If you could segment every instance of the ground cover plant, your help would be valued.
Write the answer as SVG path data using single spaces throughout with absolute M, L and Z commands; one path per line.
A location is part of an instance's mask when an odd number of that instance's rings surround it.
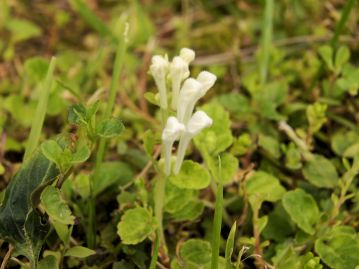
M 0 0 L 0 268 L 34 268 L 195 269 L 273 268 L 282 269 L 359 269 L 359 200 L 358 185 L 359 163 L 359 127 L 358 6 L 356 0 L 298 1 L 277 0 L 239 1 L 138 0 L 134 1 L 95 0 L 19 1 Z

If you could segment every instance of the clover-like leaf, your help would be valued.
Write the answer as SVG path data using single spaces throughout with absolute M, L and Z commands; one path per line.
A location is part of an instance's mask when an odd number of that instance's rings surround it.
M 190 160 L 187 160 L 183 162 L 180 172 L 176 175 L 171 175 L 169 178 L 170 182 L 180 188 L 191 189 L 201 189 L 205 188 L 209 185 L 210 181 L 210 177 L 208 172 L 207 171 L 203 166 L 198 163 L 194 162 Z
M 135 208 L 127 210 L 122 217 L 117 227 L 117 234 L 122 238 L 122 243 L 127 244 L 136 244 L 141 242 L 147 238 L 154 230 L 156 226 L 155 221 L 153 217 L 151 212 L 147 209 L 140 207 Z
M 124 125 L 123 124 L 119 119 L 115 118 L 111 118 L 111 119 L 104 120 L 100 122 L 96 128 L 96 131 L 97 135 L 98 135 L 105 138 L 110 138 L 115 137 L 121 134 L 124 129 Z
M 209 242 L 199 239 L 192 239 L 188 240 L 181 246 L 179 254 L 182 260 L 186 263 L 193 264 L 193 265 L 202 266 L 204 265 L 211 260 L 211 246 Z

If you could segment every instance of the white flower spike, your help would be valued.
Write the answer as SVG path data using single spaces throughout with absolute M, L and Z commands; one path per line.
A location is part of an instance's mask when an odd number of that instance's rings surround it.
M 165 170 L 165 174 L 169 176 L 171 169 L 171 156 L 173 143 L 180 138 L 181 134 L 185 131 L 185 126 L 179 122 L 178 122 L 177 118 L 173 117 L 169 117 L 167 121 L 166 125 L 162 133 L 162 139 L 164 148 Z
M 169 65 L 169 63 L 167 57 L 165 57 L 158 55 L 156 55 L 152 57 L 152 63 L 150 67 L 150 72 L 152 75 L 155 81 L 157 87 L 159 91 L 160 99 L 160 107 L 164 109 L 167 109 L 167 99 L 166 78 L 168 73 Z
M 195 79 L 191 78 L 188 78 L 184 83 L 180 91 L 178 100 L 177 109 L 177 117 L 180 122 L 186 124 L 185 117 L 187 110 L 188 112 L 188 108 L 193 102 L 193 100 L 196 100 L 198 95 L 200 94 L 202 86 L 202 84 Z
M 205 112 L 201 111 L 197 111 L 197 112 L 193 114 L 186 127 L 186 131 L 182 134 L 178 149 L 178 151 L 174 173 L 177 174 L 179 173 L 180 169 L 184 159 L 186 149 L 191 139 L 205 128 L 209 127 L 212 125 L 213 121 Z
M 180 57 L 189 64 L 191 62 L 195 59 L 195 53 L 192 49 L 186 48 L 182 48 L 180 52 Z
M 170 75 L 172 82 L 172 109 L 176 110 L 177 106 L 179 93 L 182 81 L 188 77 L 190 73 L 189 71 L 189 67 L 188 62 L 187 62 L 182 58 L 178 56 L 174 57 L 170 65 Z

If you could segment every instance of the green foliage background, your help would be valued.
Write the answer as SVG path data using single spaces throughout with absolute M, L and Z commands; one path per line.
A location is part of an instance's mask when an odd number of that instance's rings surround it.
M 20 241 L 30 245 L 35 241 L 26 235 L 26 223 L 31 216 L 50 233 L 45 237 L 41 232 L 41 243 L 31 255 L 19 246 L 14 254 L 40 256 L 39 268 L 148 268 L 156 245 L 154 233 L 158 225 L 153 217 L 154 188 L 159 176 L 152 162 L 158 158 L 161 127 L 155 96 L 156 88 L 147 71 L 153 54 L 167 54 L 171 59 L 184 46 L 196 51 L 196 59 L 191 67 L 192 74 L 197 75 L 203 68 L 217 75 L 217 82 L 199 105 L 214 121 L 213 126 L 196 137 L 187 153 L 186 169 L 177 176 L 170 177 L 166 185 L 164 208 L 164 227 L 168 251 L 159 248 L 158 268 L 210 268 L 216 182 L 221 179 L 224 184 L 223 219 L 220 248 L 219 268 L 244 268 L 313 269 L 326 268 L 349 269 L 359 268 L 359 196 L 358 187 L 359 157 L 359 127 L 358 4 L 352 0 L 201 1 L 151 0 L 134 1 L 94 0 L 18 1 L 0 0 L 0 256 L 4 258 L 8 249 L 8 240 L 16 247 Z M 20 167 L 51 57 L 56 56 L 57 62 L 48 102 L 47 112 L 41 135 L 41 153 Z M 112 118 L 96 122 L 95 115 L 108 117 L 108 97 L 116 48 L 122 42 L 123 26 L 126 20 L 129 24 L 127 49 L 121 60 L 123 64 Z M 31 176 L 29 164 L 43 162 L 57 169 L 49 179 L 39 172 L 34 186 L 15 187 L 21 177 Z M 104 160 L 94 173 L 96 146 L 91 154 L 81 124 L 85 124 L 91 141 L 97 137 L 106 138 L 107 148 Z M 90 216 L 87 208 L 93 192 L 96 202 L 96 244 L 91 251 L 86 243 Z M 8 200 L 18 202 L 23 205 L 16 214 L 15 239 L 4 234 L 8 227 L 3 217 L 9 214 Z M 74 133 L 78 129 L 75 147 L 61 148 L 52 138 L 61 133 Z M 51 184 L 34 198 L 33 193 L 40 184 L 49 185 L 57 177 L 67 173 L 74 164 L 69 177 L 62 185 L 61 192 Z M 22 268 L 28 268 L 27 259 L 8 260 L 9 268 L 22 264 Z M 221 156 L 221 173 L 218 167 L 218 156 Z M 44 216 L 50 223 L 43 224 L 40 219 Z M 235 222 L 235 233 L 229 231 Z

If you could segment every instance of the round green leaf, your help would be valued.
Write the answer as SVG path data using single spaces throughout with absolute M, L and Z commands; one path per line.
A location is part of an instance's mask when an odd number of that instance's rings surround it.
M 135 244 L 139 243 L 144 240 L 154 231 L 155 227 L 155 221 L 150 211 L 142 207 L 138 207 L 133 209 L 127 210 L 122 217 L 117 227 L 117 231 L 122 240 L 122 243 L 127 244 Z
M 96 133 L 100 136 L 106 138 L 111 138 L 117 136 L 122 133 L 123 129 L 124 131 L 124 126 L 122 122 L 119 119 L 113 118 L 105 120 L 104 120 L 99 123 L 96 129 Z
M 183 162 L 180 172 L 176 175 L 171 175 L 169 178 L 170 182 L 176 186 L 180 188 L 193 189 L 201 189 L 205 188 L 209 185 L 210 181 L 210 177 L 208 173 L 204 167 L 198 163 L 188 160 Z
M 238 160 L 236 157 L 229 153 L 224 153 L 222 154 L 221 155 L 221 174 L 219 174 L 219 162 L 218 157 L 212 157 L 206 158 L 207 165 L 217 181 L 220 180 L 225 184 L 231 183 L 233 180 L 236 173 L 238 169 Z
M 318 222 L 320 218 L 320 213 L 316 203 L 312 196 L 301 189 L 295 189 L 297 190 L 287 192 L 282 198 L 282 202 L 285 209 L 290 216 L 294 223 L 296 223 L 302 230 L 311 235 L 315 234 L 315 226 Z
M 312 184 L 318 187 L 327 188 L 334 188 L 338 183 L 338 175 L 336 170 L 333 164 L 327 159 L 320 155 L 316 155 L 315 157 L 307 162 L 304 167 L 303 172 L 304 177 Z
M 198 239 L 190 239 L 183 244 L 180 250 L 180 256 L 185 263 L 191 263 L 195 264 L 199 266 L 204 265 L 211 260 L 211 256 L 212 252 L 210 243 L 206 241 Z

